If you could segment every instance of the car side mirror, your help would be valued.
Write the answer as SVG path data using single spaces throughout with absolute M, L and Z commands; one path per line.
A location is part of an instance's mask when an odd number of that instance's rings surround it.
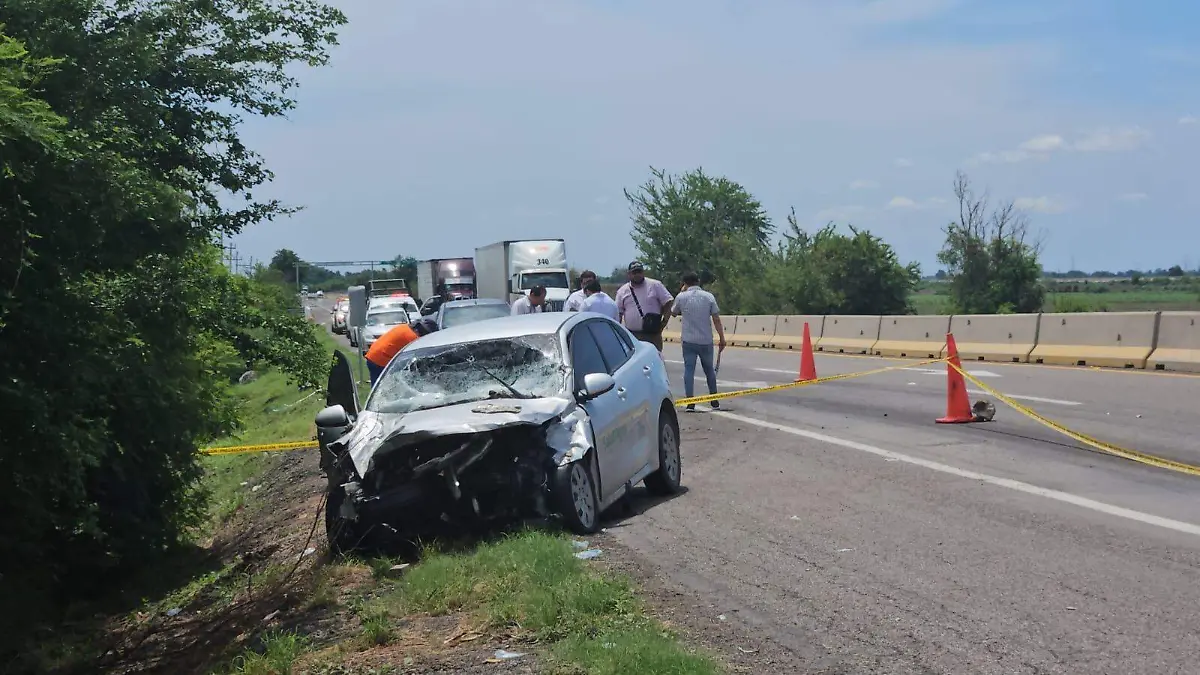
M 345 427 L 351 424 L 349 417 L 344 407 L 340 404 L 336 404 L 323 409 L 315 416 L 315 423 L 317 427 L 328 428 L 341 427 Z
M 592 400 L 612 390 L 616 385 L 615 379 L 607 373 L 591 373 L 584 376 L 583 386 L 579 393 L 579 398 L 583 401 Z

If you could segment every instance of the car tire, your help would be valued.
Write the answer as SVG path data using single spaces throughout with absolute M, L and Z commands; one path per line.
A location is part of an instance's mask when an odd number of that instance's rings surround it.
M 659 468 L 645 478 L 644 483 L 649 492 L 658 496 L 670 495 L 678 492 L 681 484 L 681 454 L 678 422 L 672 410 L 665 407 L 660 411 L 658 437 Z
M 584 459 L 557 468 L 555 479 L 555 499 L 566 527 L 575 534 L 584 535 L 593 534 L 599 530 L 600 515 L 598 494 L 592 472 L 593 454 L 589 453 Z

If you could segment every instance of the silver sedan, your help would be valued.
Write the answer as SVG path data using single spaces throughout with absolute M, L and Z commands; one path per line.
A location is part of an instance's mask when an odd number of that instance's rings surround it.
M 351 385 L 333 378 L 349 379 L 349 367 L 335 368 L 329 385 L 330 403 L 316 418 L 324 468 L 329 479 L 327 533 L 334 550 L 351 550 L 375 528 L 417 537 L 442 523 L 536 516 L 557 517 L 580 535 L 597 531 L 601 514 L 641 481 L 655 494 L 672 494 L 680 489 L 681 467 L 678 422 L 665 368 L 655 347 L 635 339 L 623 326 L 600 314 L 555 312 L 503 317 L 446 328 L 410 343 L 387 365 L 360 412 Z

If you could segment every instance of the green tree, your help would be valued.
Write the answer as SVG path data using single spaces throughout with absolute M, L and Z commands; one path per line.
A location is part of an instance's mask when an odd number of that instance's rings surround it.
M 1170 277 L 1181 277 L 1185 275 L 1183 268 L 1177 264 L 1169 268 L 1167 274 Z
M 741 185 L 724 177 L 711 177 L 699 169 L 676 176 L 651 167 L 651 178 L 634 191 L 623 190 L 633 216 L 633 239 L 642 260 L 659 279 L 675 290 L 683 273 L 688 271 L 705 272 L 714 279 L 711 288 L 720 294 L 724 308 L 736 312 L 743 301 L 755 293 L 756 281 L 761 278 L 774 227 L 760 203 Z
M 282 310 L 287 301 L 226 272 L 212 243 L 218 236 L 294 210 L 252 194 L 271 174 L 236 134 L 242 114 L 276 116 L 292 108 L 290 63 L 321 65 L 344 15 L 309 0 L 278 4 L 257 0 L 106 2 L 102 0 L 13 0 L 0 4 L 0 221 L 6 224 L 0 251 L 0 372 L 0 408 L 21 424 L 7 425 L 0 461 L 0 551 L 0 598 L 25 610 L 0 617 L 0 659 L 39 620 L 53 621 L 55 610 L 177 543 L 202 510 L 196 447 L 238 427 L 228 379 L 257 358 L 282 366 L 302 385 L 315 379 L 313 327 Z M 239 208 L 225 209 L 219 195 L 239 196 Z
M 769 258 L 766 273 L 759 282 L 759 300 L 750 303 L 754 311 L 765 313 L 870 314 L 902 314 L 912 312 L 908 299 L 920 279 L 920 269 L 917 263 L 901 264 L 894 250 L 877 236 L 848 225 L 849 235 L 838 232 L 832 222 L 811 235 L 800 227 L 793 210 L 788 218 L 789 229 L 779 247 Z
M 286 283 L 295 284 L 297 280 L 297 269 L 303 262 L 295 252 L 289 249 L 279 249 L 274 254 L 268 266 L 282 273 L 283 279 Z
M 1039 243 L 1029 241 L 1029 223 L 1025 215 L 1018 212 L 1011 201 L 991 210 L 987 194 L 976 196 L 965 173 L 959 171 L 954 182 L 954 191 L 959 204 L 960 218 L 945 229 L 946 238 L 938 257 L 939 262 L 946 265 L 950 279 L 950 293 L 956 313 L 973 314 L 1041 311 L 1045 300 L 1045 289 L 1041 283 L 1042 270 L 1039 261 Z

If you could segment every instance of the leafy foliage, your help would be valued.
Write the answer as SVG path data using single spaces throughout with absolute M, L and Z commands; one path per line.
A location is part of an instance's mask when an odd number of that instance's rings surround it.
M 25 610 L 0 618 L 1 659 L 40 622 L 57 621 L 64 606 L 178 543 L 203 514 L 196 447 L 238 428 L 237 410 L 230 395 L 231 379 L 257 361 L 282 368 L 300 385 L 314 383 L 324 362 L 311 324 L 288 310 L 293 302 L 281 288 L 229 275 L 219 263 L 214 238 L 293 210 L 276 202 L 257 202 L 252 194 L 271 174 L 236 135 L 241 113 L 275 116 L 291 109 L 289 63 L 322 64 L 344 15 L 312 1 L 212 0 L 201 4 L 171 0 L 10 0 L 0 5 L 0 223 L 0 373 L 0 403 L 8 419 L 0 461 L 0 551 L 0 598 Z M 225 209 L 217 197 L 231 193 L 243 197 L 241 208 Z
M 1041 283 L 1042 270 L 1038 259 L 1039 249 L 1038 244 L 1028 242 L 1028 221 L 1009 202 L 989 212 L 988 195 L 976 196 L 966 175 L 959 171 L 954 186 L 960 209 L 960 220 L 947 226 L 945 243 L 938 256 L 938 261 L 947 266 L 955 312 L 967 314 L 990 313 L 1020 313 L 1041 311 L 1045 298 L 1045 289 Z
M 769 245 L 774 229 L 761 204 L 740 185 L 726 178 L 706 176 L 701 169 L 676 178 L 652 168 L 652 178 L 634 192 L 625 191 L 634 217 L 633 237 L 646 264 L 671 287 L 686 271 L 695 271 L 720 298 L 724 311 L 773 314 L 781 312 L 871 314 L 911 312 L 907 300 L 920 278 L 918 265 L 901 265 L 893 249 L 874 234 L 851 227 L 849 235 L 843 234 L 831 223 L 814 234 L 803 231 L 792 213 L 789 217 L 789 229 L 774 249 Z

